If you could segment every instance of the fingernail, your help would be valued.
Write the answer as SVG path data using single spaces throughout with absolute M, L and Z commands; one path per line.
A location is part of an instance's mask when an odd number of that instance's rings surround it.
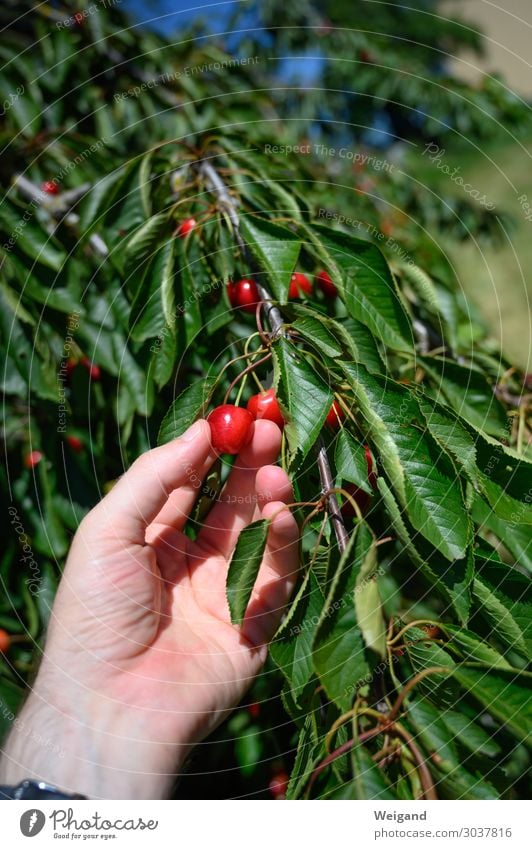
M 180 438 L 184 442 L 191 442 L 199 437 L 203 429 L 203 422 L 200 420 L 195 422 L 192 426 L 187 429 Z

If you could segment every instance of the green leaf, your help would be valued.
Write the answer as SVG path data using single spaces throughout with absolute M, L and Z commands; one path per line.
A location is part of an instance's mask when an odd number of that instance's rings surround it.
M 499 518 L 490 507 L 478 497 L 473 500 L 472 513 L 474 520 L 481 526 L 480 530 L 485 527 L 495 535 L 514 556 L 517 563 L 532 573 L 532 539 L 529 526 L 521 527 L 513 522 L 505 521 Z
M 355 610 L 358 623 L 366 646 L 384 658 L 386 653 L 386 623 L 384 618 L 381 599 L 377 580 L 378 566 L 376 541 L 374 540 L 361 564 L 360 570 L 356 580 L 354 595 Z
M 168 224 L 168 212 L 162 212 L 151 217 L 141 225 L 127 243 L 124 255 L 124 272 L 127 277 L 134 274 L 145 260 L 150 258 L 155 247 L 164 233 Z
M 450 566 L 447 560 L 440 564 L 437 557 L 431 557 L 426 553 L 419 550 L 421 541 L 407 524 L 400 507 L 383 476 L 378 476 L 377 485 L 383 500 L 394 531 L 409 557 L 413 565 L 420 569 L 433 586 L 452 604 L 459 619 L 463 624 L 467 623 L 471 601 L 470 596 L 470 586 L 473 574 L 473 558 L 470 553 L 462 560 L 456 561 Z
M 492 626 L 495 633 L 500 640 L 527 657 L 527 648 L 525 636 L 512 614 L 512 603 L 507 601 L 502 594 L 497 592 L 496 588 L 481 578 L 477 576 L 473 582 L 472 589 L 477 611 L 487 619 Z M 530 620 L 527 627 L 530 631 Z
M 508 433 L 508 423 L 506 414 L 502 406 L 495 396 L 492 388 L 483 375 L 477 371 L 465 367 L 448 360 L 448 359 L 432 358 L 425 358 L 421 361 L 427 373 L 436 383 L 445 401 L 461 416 L 472 425 L 480 430 L 499 437 L 506 437 Z
M 430 755 L 432 760 L 438 763 L 439 768 L 447 772 L 458 763 L 458 756 L 452 739 L 444 720 L 446 711 L 441 711 L 426 699 L 410 697 L 408 699 L 408 719 L 415 729 L 426 752 Z M 431 757 L 435 754 L 437 758 Z
M 419 411 L 415 400 L 405 388 L 386 382 L 368 374 L 362 366 L 343 363 L 342 367 L 354 392 L 356 401 L 367 424 L 369 437 L 379 450 L 380 461 L 397 493 L 401 503 L 406 509 L 412 525 L 450 561 L 464 559 L 471 537 L 471 525 L 467 517 L 460 484 L 453 468 L 424 425 L 419 424 Z
M 122 338 L 115 334 L 112 338 L 113 348 L 116 361 L 119 365 L 119 381 L 124 385 L 131 396 L 137 412 L 142 416 L 150 415 L 154 400 L 153 383 L 147 377 L 142 368 L 136 360 L 127 344 Z
M 304 315 L 291 324 L 293 330 L 297 331 L 306 341 L 310 343 L 313 349 L 319 351 L 326 356 L 335 358 L 342 355 L 342 348 L 333 335 L 327 328 L 326 323 L 316 316 L 308 315 Z
M 42 229 L 41 225 L 35 218 L 35 214 L 30 208 L 24 212 L 13 204 L 4 199 L 0 208 L 0 223 L 5 242 L 9 243 L 9 239 L 14 239 L 15 243 L 13 247 L 21 251 L 33 260 L 57 272 L 62 268 L 66 259 L 66 254 L 58 240 Z
M 443 721 L 457 742 L 466 747 L 475 754 L 482 755 L 489 758 L 496 757 L 500 752 L 501 748 L 490 736 L 487 732 L 474 722 L 475 721 L 463 712 L 444 710 L 441 715 Z
M 208 376 L 197 381 L 185 389 L 174 401 L 162 421 L 158 436 L 158 444 L 164 444 L 178 437 L 199 418 L 205 415 L 216 381 L 215 376 Z
M 273 223 L 266 219 L 248 215 L 240 218 L 240 228 L 242 235 L 256 259 L 265 272 L 275 298 L 282 303 L 286 304 L 291 275 L 294 270 L 299 254 L 301 246 L 301 241 L 292 231 Z M 260 277 L 257 282 L 262 283 Z
M 411 352 L 414 347 L 414 341 L 409 320 L 387 262 L 380 250 L 372 243 L 338 231 L 333 231 L 324 227 L 313 227 L 316 233 L 336 264 L 342 270 L 344 281 L 342 295 L 351 316 L 364 324 L 386 345 L 394 349 Z
M 356 614 L 353 598 L 357 578 L 373 544 L 373 537 L 365 523 L 360 523 L 356 527 L 350 539 L 348 547 L 342 555 L 331 583 L 318 625 L 313 648 L 313 661 L 315 670 L 328 696 L 342 710 L 348 710 L 356 693 L 357 687 L 365 679 L 369 670 L 365 656 L 363 640 Z
M 337 439 L 335 453 L 335 461 L 337 472 L 344 480 L 354 483 L 361 489 L 370 494 L 373 494 L 373 490 L 368 480 L 368 472 L 365 448 L 364 444 L 352 436 L 346 428 L 342 428 Z
M 526 742 L 532 732 L 532 701 L 530 697 L 530 687 L 532 680 L 532 675 L 523 673 L 513 670 L 507 672 L 499 669 L 495 671 L 488 671 L 484 668 L 477 668 L 458 666 L 453 669 L 452 674 L 465 690 L 481 703 L 483 708 L 496 718 L 519 738 Z
M 317 625 L 324 601 L 318 582 L 313 572 L 309 569 L 297 594 L 292 603 L 289 611 L 270 646 L 271 657 L 286 677 L 292 689 L 294 697 L 297 699 L 312 676 L 313 672 L 312 655 L 312 645 Z
M 372 334 L 365 325 L 350 317 L 341 320 L 338 324 L 342 331 L 340 335 L 341 340 L 345 343 L 347 349 L 351 354 L 354 361 L 363 363 L 370 374 L 382 374 L 386 371 L 374 338 Z
M 131 336 L 136 341 L 144 341 L 161 335 L 164 331 L 172 333 L 176 322 L 174 290 L 174 240 L 170 239 L 159 248 L 154 258 L 150 264 L 138 290 L 131 308 L 130 321 Z
M 474 633 L 463 628 L 459 628 L 452 625 L 446 624 L 443 626 L 445 631 L 451 638 L 451 646 L 459 649 L 462 659 L 466 661 L 482 663 L 490 667 L 498 667 L 507 669 L 511 666 L 502 655 L 490 645 L 477 637 Z M 475 595 L 474 589 L 477 578 L 473 580 L 473 595 Z
M 351 760 L 353 771 L 353 782 L 349 789 L 352 793 L 347 797 L 359 800 L 396 800 L 396 797 L 382 771 L 373 761 L 368 751 L 361 745 L 354 745 L 351 754 Z
M 318 438 L 333 401 L 333 393 L 305 355 L 292 344 L 281 336 L 272 347 L 275 374 L 274 383 L 279 401 L 287 422 L 285 432 L 292 457 L 303 460 Z
M 231 561 L 227 577 L 226 593 L 230 611 L 232 624 L 242 625 L 247 608 L 264 554 L 270 525 L 270 521 L 262 519 L 252 523 L 243 529 L 240 534 Z

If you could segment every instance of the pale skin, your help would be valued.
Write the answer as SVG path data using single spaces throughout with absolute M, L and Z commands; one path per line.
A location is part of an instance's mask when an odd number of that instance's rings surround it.
M 198 421 L 179 439 L 145 453 L 82 522 L 74 538 L 53 609 L 42 662 L 31 692 L 6 743 L 0 765 L 0 784 L 15 784 L 25 778 L 40 779 L 67 791 L 95 798 L 166 798 L 189 751 L 212 731 L 240 701 L 266 659 L 268 645 L 278 625 L 297 577 L 299 527 L 286 505 L 294 499 L 289 479 L 282 469 L 273 465 L 279 453 L 281 434 L 275 423 L 255 421 L 252 440 L 238 457 L 221 496 L 211 510 L 194 543 L 182 531 L 198 494 L 198 487 L 214 461 L 208 422 Z M 272 519 L 267 547 L 243 626 L 232 626 L 224 591 L 228 567 L 240 530 L 259 517 Z

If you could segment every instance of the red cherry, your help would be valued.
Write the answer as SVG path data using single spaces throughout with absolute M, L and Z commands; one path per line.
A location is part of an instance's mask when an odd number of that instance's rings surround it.
M 11 638 L 9 634 L 4 629 L 0 629 L 0 653 L 7 653 L 11 645 Z
M 326 298 L 333 299 L 337 297 L 338 291 L 329 274 L 325 270 L 321 270 L 316 276 L 316 283 Z
M 251 397 L 247 404 L 247 408 L 255 419 L 266 419 L 275 422 L 282 430 L 285 423 L 275 394 L 275 390 L 272 388 L 263 393 L 259 393 Z
M 285 799 L 289 781 L 289 777 L 287 773 L 283 771 L 279 771 L 273 776 L 269 783 L 269 789 L 272 796 L 277 800 Z
M 365 445 L 365 455 L 367 464 L 368 474 L 368 481 L 374 490 L 377 486 L 377 475 L 373 468 L 373 461 L 371 453 L 368 445 Z
M 251 718 L 256 719 L 259 717 L 260 713 L 260 707 L 259 703 L 251 703 L 248 707 L 248 712 L 251 717 Z
M 381 221 L 380 227 L 382 234 L 388 237 L 392 235 L 394 229 L 393 222 L 390 218 L 386 218 Z
M 48 194 L 55 195 L 59 194 L 59 187 L 55 181 L 49 180 L 51 181 L 46 181 L 42 183 L 41 187 L 42 191 Z
M 247 312 L 255 314 L 257 303 L 261 300 L 255 280 L 244 278 L 238 281 L 229 281 L 227 284 L 227 292 L 230 303 L 233 308 L 239 308 Z
M 312 284 L 308 277 L 302 273 L 296 272 L 292 274 L 290 282 L 288 295 L 289 299 L 294 299 L 301 298 L 312 293 Z
M 31 469 L 35 467 L 43 458 L 43 454 L 39 451 L 35 450 L 27 454 L 24 460 L 24 464 L 26 468 Z
M 74 435 L 66 435 L 66 442 L 75 453 L 81 453 L 83 450 L 83 444 L 82 440 L 78 437 Z
M 101 376 L 101 371 L 99 366 L 94 363 L 87 357 L 82 357 L 80 361 L 81 365 L 88 371 L 90 379 L 93 381 L 99 381 Z
M 334 430 L 338 430 L 340 426 L 340 422 L 346 417 L 339 403 L 335 400 L 333 403 L 329 412 L 327 415 L 325 422 L 327 426 Z
M 252 434 L 253 415 L 246 409 L 228 404 L 224 404 L 214 409 L 207 417 L 211 430 L 211 440 L 213 448 L 219 453 L 232 454 L 238 454 L 250 441 Z
M 367 63 L 372 63 L 373 59 L 371 54 L 368 50 L 364 49 L 360 49 L 362 50 L 359 50 L 359 58 L 362 62 Z
M 80 26 L 84 23 L 85 17 L 84 13 L 80 11 L 78 11 L 73 15 L 74 23 L 79 26 Z
M 197 221 L 193 218 L 187 218 L 182 221 L 178 227 L 176 232 L 179 237 L 184 238 L 197 227 Z
M 358 506 L 362 515 L 366 512 L 371 500 L 371 495 L 353 484 L 349 483 L 343 487 L 352 497 Z M 357 515 L 354 507 L 350 500 L 345 499 L 344 503 L 341 508 L 341 513 L 344 518 L 351 518 Z
M 72 375 L 78 364 L 77 360 L 73 358 L 69 358 L 66 365 L 66 375 L 67 379 L 71 379 Z
M 433 625 L 428 625 L 423 626 L 423 630 L 426 632 L 428 638 L 433 640 L 441 638 L 442 634 L 441 630 L 437 626 Z

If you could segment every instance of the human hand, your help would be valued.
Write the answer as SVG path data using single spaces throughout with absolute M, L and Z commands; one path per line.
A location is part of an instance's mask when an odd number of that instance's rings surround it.
M 75 536 L 55 602 L 42 662 L 33 690 L 23 709 L 20 726 L 9 736 L 0 773 L 3 782 L 14 783 L 26 777 L 40 778 L 65 790 L 96 798 L 159 798 L 167 796 L 177 771 L 193 745 L 210 733 L 239 701 L 265 661 L 268 641 L 273 636 L 295 581 L 298 564 L 298 527 L 286 504 L 294 497 L 285 471 L 272 465 L 278 455 L 281 435 L 276 425 L 265 420 L 255 422 L 252 441 L 239 455 L 222 492 L 194 542 L 182 532 L 202 482 L 214 459 L 208 422 L 199 421 L 177 440 L 145 453 L 82 522 Z M 273 519 L 263 562 L 242 628 L 231 625 L 225 592 L 228 564 L 241 528 L 260 516 Z M 65 757 L 52 758 L 46 746 L 30 744 L 30 729 L 60 745 Z

